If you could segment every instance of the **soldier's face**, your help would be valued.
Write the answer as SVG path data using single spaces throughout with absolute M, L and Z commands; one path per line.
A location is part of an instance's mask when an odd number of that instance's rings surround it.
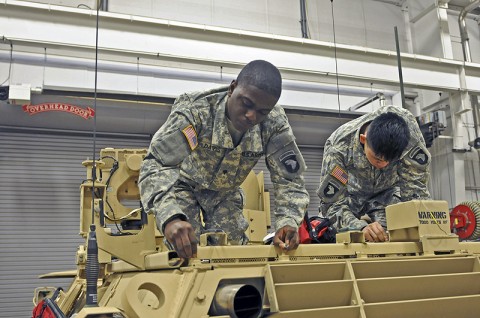
M 373 150 L 369 147 L 367 141 L 364 145 L 364 149 L 367 159 L 374 167 L 378 169 L 382 169 L 388 166 L 389 162 L 383 159 L 379 156 L 375 154 Z
M 378 169 L 382 169 L 388 166 L 389 162 L 385 160 L 380 156 L 377 155 L 368 145 L 367 138 L 366 140 L 367 132 L 364 132 L 366 133 L 360 135 L 360 141 L 364 146 L 364 151 L 367 159 L 370 163 L 372 165 L 376 168 Z
M 236 81 L 232 81 L 229 88 L 227 106 L 227 116 L 237 130 L 244 132 L 263 121 L 273 108 L 278 100 L 277 98 L 262 90 L 252 85 L 238 85 Z

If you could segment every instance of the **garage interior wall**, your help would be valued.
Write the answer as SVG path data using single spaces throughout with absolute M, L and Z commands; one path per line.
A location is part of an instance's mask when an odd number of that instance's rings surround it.
M 435 198 L 448 200 L 451 207 L 466 199 L 478 197 L 480 178 L 478 152 L 467 144 L 479 133 L 473 121 L 472 110 L 478 111 L 478 106 L 472 106 L 469 98 L 477 98 L 480 93 L 480 79 L 478 17 L 473 11 L 466 18 L 472 62 L 464 62 L 459 37 L 459 25 L 454 22 L 461 9 L 448 9 L 470 1 L 450 0 L 448 6 L 441 6 L 435 1 L 335 1 L 336 29 L 336 43 L 332 43 L 333 30 L 330 1 L 307 1 L 310 38 L 305 40 L 293 31 L 299 31 L 297 3 L 293 1 L 282 1 L 283 6 L 274 6 L 271 1 L 249 1 L 240 7 L 232 1 L 179 1 L 170 7 L 170 1 L 152 1 L 133 5 L 125 1 L 110 1 L 108 11 L 100 12 L 99 37 L 98 90 L 108 94 L 173 98 L 184 92 L 228 84 L 245 63 L 255 58 L 265 58 L 278 65 L 284 78 L 284 88 L 280 103 L 290 109 L 326 110 L 343 112 L 379 93 L 384 95 L 386 104 L 401 105 L 393 33 L 393 27 L 398 25 L 406 99 L 405 106 L 416 115 L 435 110 L 445 110 L 449 128 L 437 142 L 447 146 L 447 153 L 435 146 L 433 155 L 441 162 L 451 162 L 446 166 L 453 179 L 443 172 L 432 175 L 432 185 L 438 185 Z M 74 2 L 55 1 L 22 1 L 8 0 L 0 13 L 0 29 L 6 32 L 0 45 L 0 73 L 5 75 L 4 85 L 30 85 L 32 96 L 42 96 L 48 90 L 71 92 L 92 92 L 94 82 L 95 26 L 95 3 Z M 296 136 L 320 148 L 333 130 L 332 126 L 317 125 L 316 129 Z M 377 100 L 359 109 L 360 114 L 378 108 L 380 104 Z M 10 119 L 4 115 L 0 120 L 0 125 L 12 125 Z M 69 129 L 60 121 L 58 128 Z M 198 14 L 190 14 L 194 8 Z
M 164 121 L 174 98 L 184 92 L 228 84 L 247 61 L 260 58 L 269 60 L 279 67 L 284 78 L 284 90 L 280 102 L 285 108 L 309 169 L 305 179 L 311 198 L 309 213 L 314 214 L 319 204 L 315 191 L 318 184 L 323 143 L 333 130 L 350 119 L 380 107 L 380 101 L 370 102 L 347 117 L 351 107 L 381 92 L 387 104 L 401 104 L 393 27 L 398 27 L 407 108 L 417 115 L 431 111 L 445 110 L 448 126 L 430 149 L 433 158 L 429 188 L 434 199 L 447 200 L 450 208 L 464 200 L 480 200 L 480 152 L 467 144 L 479 133 L 473 119 L 473 112 L 479 108 L 470 102 L 480 94 L 480 42 L 479 13 L 476 9 L 465 15 L 472 61 L 464 60 L 458 20 L 460 10 L 473 2 L 469 0 L 436 1 L 432 0 L 335 0 L 333 9 L 335 20 L 335 44 L 334 38 L 331 0 L 306 0 L 309 38 L 301 38 L 299 1 L 285 0 L 220 0 L 142 1 L 110 0 L 106 11 L 100 12 L 99 35 L 98 92 L 104 95 L 97 111 L 98 147 L 146 147 L 150 136 Z M 0 169 L 3 178 L 0 193 L 0 212 L 4 225 L 0 233 L 0 288 L 0 317 L 29 317 L 34 287 L 47 285 L 64 286 L 69 280 L 37 280 L 38 274 L 73 269 L 75 249 L 82 241 L 78 235 L 79 185 L 86 173 L 80 162 L 92 156 L 92 122 L 66 114 L 41 114 L 30 116 L 24 112 L 20 100 L 0 100 Z M 0 86 L 29 85 L 31 104 L 62 102 L 83 107 L 93 107 L 96 0 L 15 1 L 5 0 L 0 9 Z M 255 170 L 265 170 L 262 159 Z M 270 185 L 267 173 L 266 186 Z

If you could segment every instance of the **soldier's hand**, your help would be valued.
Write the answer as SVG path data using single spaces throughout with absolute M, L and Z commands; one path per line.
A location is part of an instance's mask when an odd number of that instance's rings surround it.
M 377 222 L 374 222 L 369 224 L 365 227 L 362 230 L 365 236 L 365 240 L 371 242 L 383 242 L 388 240 L 388 236 L 381 224 Z
M 273 241 L 274 245 L 279 247 L 287 251 L 296 249 L 298 247 L 299 243 L 299 238 L 297 229 L 293 227 L 289 226 L 285 226 L 276 231 Z
M 192 257 L 196 257 L 197 251 L 197 241 L 194 230 L 192 226 L 189 222 L 183 221 L 179 219 L 174 219 L 167 223 L 164 230 L 164 234 L 167 240 L 172 244 L 176 251 L 179 257 L 184 259 L 188 259 Z

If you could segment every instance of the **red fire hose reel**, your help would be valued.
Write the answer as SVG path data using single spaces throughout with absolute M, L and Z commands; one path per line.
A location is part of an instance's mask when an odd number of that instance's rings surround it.
M 450 221 L 451 231 L 459 236 L 460 239 L 467 240 L 478 240 L 480 237 L 480 202 L 470 201 L 465 201 L 454 207 L 450 213 Z

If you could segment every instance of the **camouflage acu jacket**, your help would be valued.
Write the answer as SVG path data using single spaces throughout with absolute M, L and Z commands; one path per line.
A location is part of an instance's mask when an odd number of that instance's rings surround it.
M 174 187 L 178 179 L 195 187 L 217 191 L 226 191 L 238 188 L 261 157 L 265 156 L 266 161 L 274 188 L 274 198 L 276 221 L 275 225 L 277 229 L 287 225 L 295 227 L 300 223 L 309 202 L 309 196 L 304 185 L 303 173 L 306 167 L 283 109 L 277 104 L 262 123 L 251 128 L 243 136 L 239 144 L 235 147 L 227 127 L 225 112 L 227 97 L 227 86 L 209 91 L 183 94 L 175 102 L 167 120 L 154 136 L 151 142 L 148 153 L 140 172 L 139 185 L 143 206 L 151 213 L 161 214 L 160 219 L 165 221 L 177 215 L 185 216 L 175 201 Z M 159 228 L 164 229 L 162 223 Z
M 359 219 L 362 210 L 372 198 L 382 201 L 382 193 L 394 192 L 399 201 L 408 201 L 414 199 L 429 199 L 427 184 L 429 173 L 430 155 L 425 146 L 424 140 L 414 116 L 407 110 L 393 106 L 386 106 L 347 123 L 338 128 L 328 139 L 325 145 L 320 181 L 320 185 L 317 192 L 321 200 L 321 210 L 327 217 L 339 216 L 342 221 L 342 226 L 351 229 L 360 229 L 368 224 L 364 221 Z M 406 149 L 399 160 L 392 162 L 386 167 L 382 169 L 377 169 L 369 163 L 365 155 L 363 147 L 359 140 L 360 129 L 366 123 L 371 121 L 380 114 L 386 112 L 393 112 L 403 117 L 409 126 L 410 132 L 410 140 Z M 386 223 L 384 210 L 379 223 Z

